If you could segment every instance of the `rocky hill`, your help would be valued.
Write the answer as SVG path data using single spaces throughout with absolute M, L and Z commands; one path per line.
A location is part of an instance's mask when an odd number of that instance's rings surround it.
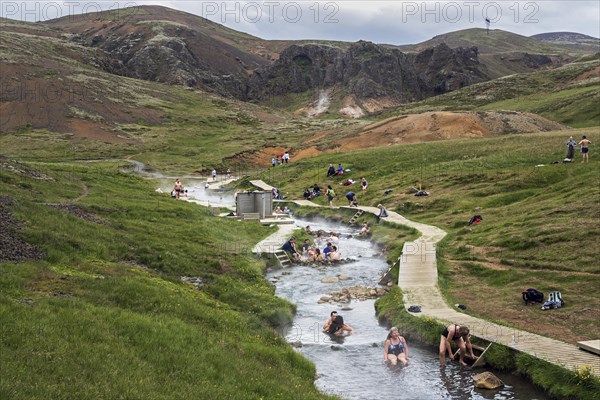
M 408 55 L 394 49 L 388 49 L 369 42 L 361 41 L 354 44 L 346 51 L 333 47 L 318 45 L 291 46 L 282 52 L 279 59 L 274 64 L 259 68 L 250 76 L 248 98 L 257 99 L 289 93 L 298 93 L 317 88 L 326 88 L 338 85 L 342 87 L 346 93 L 360 99 L 378 98 L 386 96 L 403 101 L 412 101 L 458 89 L 488 79 L 484 68 L 478 61 L 476 48 L 453 50 L 443 44 L 414 55 Z
M 105 70 L 109 72 L 135 78 L 172 84 L 178 84 L 216 92 L 224 96 L 232 96 L 241 99 L 245 98 L 247 77 L 253 69 L 268 63 L 267 59 L 244 50 L 260 39 L 228 29 L 198 16 L 158 6 L 135 7 L 136 11 L 117 18 L 110 12 L 100 13 L 96 19 L 92 20 L 83 15 L 65 17 L 43 23 L 48 26 L 58 28 L 71 34 L 70 40 L 83 46 L 100 49 L 110 55 L 114 62 Z
M 554 44 L 570 48 L 576 50 L 581 50 L 593 52 L 600 52 L 600 39 L 590 36 L 578 33 L 570 32 L 550 32 L 533 35 L 530 37 L 549 44 Z

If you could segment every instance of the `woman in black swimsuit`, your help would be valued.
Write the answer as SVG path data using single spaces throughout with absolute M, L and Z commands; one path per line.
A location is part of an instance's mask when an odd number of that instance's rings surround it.
M 393 365 L 397 365 L 398 359 L 404 366 L 408 366 L 408 349 L 406 341 L 404 337 L 400 336 L 397 327 L 392 327 L 385 342 L 384 347 L 384 361 L 389 361 Z
M 452 324 L 445 328 L 441 335 L 439 350 L 440 365 L 445 366 L 445 354 L 447 350 L 450 360 L 454 359 L 455 354 L 452 351 L 451 341 L 452 339 L 459 348 L 459 361 L 462 366 L 468 365 L 464 361 L 464 356 L 466 352 L 466 348 L 468 347 L 471 359 L 478 359 L 473 353 L 472 345 L 470 339 L 469 328 L 465 326 L 460 326 L 456 324 Z

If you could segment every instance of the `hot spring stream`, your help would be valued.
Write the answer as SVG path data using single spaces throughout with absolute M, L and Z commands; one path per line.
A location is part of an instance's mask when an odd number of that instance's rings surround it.
M 348 399 L 421 399 L 425 400 L 444 399 L 517 399 L 528 400 L 549 398 L 544 392 L 515 375 L 493 371 L 505 383 L 501 390 L 489 391 L 474 388 L 472 376 L 485 370 L 460 368 L 457 363 L 448 364 L 445 369 L 440 369 L 436 348 L 408 341 L 410 356 L 408 367 L 390 366 L 383 363 L 383 344 L 388 332 L 387 327 L 380 325 L 375 315 L 374 300 L 354 301 L 347 304 L 318 304 L 318 300 L 332 291 L 340 291 L 346 287 L 361 285 L 377 289 L 379 277 L 388 268 L 385 259 L 369 241 L 350 237 L 358 235 L 357 229 L 344 225 L 323 220 L 313 221 L 294 220 L 298 227 L 309 225 L 315 231 L 319 229 L 339 233 L 341 237 L 339 247 L 344 259 L 351 258 L 350 262 L 327 266 L 322 269 L 301 265 L 268 273 L 265 277 L 276 285 L 276 295 L 297 304 L 297 312 L 293 324 L 282 331 L 289 342 L 301 342 L 303 346 L 296 350 L 315 363 L 319 377 L 314 383 L 321 391 Z M 223 194 L 204 189 L 204 180 L 183 179 L 183 183 L 191 200 L 203 205 L 219 203 L 226 205 L 236 204 L 230 194 Z M 333 339 L 321 332 L 322 326 L 333 309 L 337 311 L 356 332 L 346 337 Z M 335 276 L 346 273 L 350 279 L 336 283 L 321 283 L 322 277 Z M 173 180 L 161 179 L 160 186 L 165 192 L 173 188 Z

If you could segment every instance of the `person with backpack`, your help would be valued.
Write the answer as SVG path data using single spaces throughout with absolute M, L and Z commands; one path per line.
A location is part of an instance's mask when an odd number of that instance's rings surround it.
M 333 199 L 336 195 L 331 185 L 329 185 L 328 184 L 326 194 L 330 209 L 331 208 L 333 207 Z
M 459 347 L 459 362 L 461 366 L 468 366 L 464 361 L 464 357 L 467 348 L 469 349 L 470 357 L 475 360 L 478 358 L 473 354 L 473 350 L 470 338 L 470 332 L 468 327 L 455 324 L 452 324 L 445 328 L 440 337 L 439 354 L 440 364 L 443 368 L 445 365 L 445 354 L 447 351 L 451 360 L 454 359 L 455 355 L 452 351 L 452 347 L 451 340 Z
M 566 161 L 567 159 L 571 161 L 574 159 L 574 151 L 578 144 L 577 143 L 573 138 L 573 136 L 570 136 L 570 137 L 567 143 L 566 144 L 567 148 L 567 152 Z

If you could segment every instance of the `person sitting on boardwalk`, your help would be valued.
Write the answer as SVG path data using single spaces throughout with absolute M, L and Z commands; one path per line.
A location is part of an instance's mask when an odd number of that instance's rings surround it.
M 340 336 L 346 335 L 352 332 L 353 328 L 346 324 L 345 324 L 342 316 L 338 315 L 336 311 L 332 311 L 330 314 L 330 318 L 326 321 L 323 327 L 323 332 L 328 334 L 332 334 Z
M 460 326 L 456 324 L 452 324 L 445 328 L 441 335 L 439 349 L 440 366 L 445 366 L 445 354 L 447 351 L 451 360 L 454 359 L 455 355 L 452 351 L 451 340 L 453 340 L 459 349 L 459 361 L 460 365 L 464 366 L 468 365 L 464 361 L 464 356 L 468 347 L 470 358 L 476 360 L 477 358 L 473 353 L 472 345 L 470 339 L 469 328 L 465 326 Z
M 282 251 L 283 250 L 290 254 L 294 261 L 300 261 L 301 257 L 296 248 L 296 241 L 295 237 L 291 237 L 288 241 L 286 241 L 282 247 Z
M 382 217 L 383 218 L 388 217 L 388 213 L 386 209 L 382 204 L 378 204 L 377 209 L 378 207 L 380 211 L 379 213 L 376 217 L 376 222 L 379 223 Z
M 396 327 L 392 327 L 388 335 L 384 345 L 384 361 L 389 361 L 393 365 L 397 365 L 398 359 L 404 366 L 408 365 L 409 350 L 405 338 L 399 335 L 398 328 Z

